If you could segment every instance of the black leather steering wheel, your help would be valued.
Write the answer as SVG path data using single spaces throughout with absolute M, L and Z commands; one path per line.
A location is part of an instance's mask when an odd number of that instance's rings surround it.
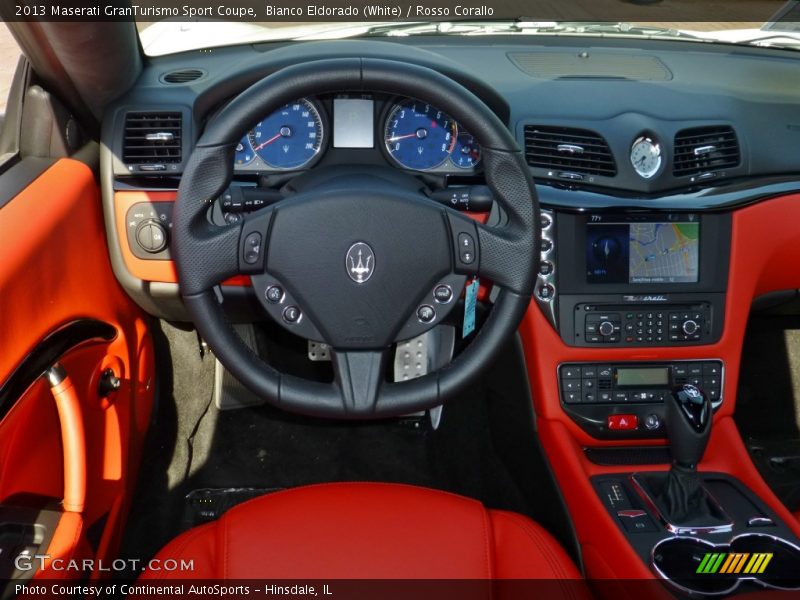
M 527 165 L 509 130 L 481 100 L 450 78 L 425 67 L 381 59 L 349 58 L 308 62 L 277 71 L 245 90 L 208 123 L 186 166 L 178 192 L 173 221 L 173 246 L 182 298 L 198 330 L 224 366 L 255 394 L 286 410 L 333 418 L 384 418 L 435 407 L 458 393 L 488 364 L 503 342 L 516 330 L 530 302 L 538 265 L 538 203 Z M 208 205 L 222 194 L 232 178 L 235 145 L 257 120 L 294 99 L 330 92 L 360 90 L 414 97 L 438 107 L 464 126 L 480 144 L 487 183 L 505 217 L 501 226 L 487 227 L 426 198 L 422 193 L 367 176 L 343 175 L 246 216 L 242 222 L 221 227 L 209 222 Z M 449 365 L 417 379 L 395 383 L 385 381 L 384 372 L 393 342 L 414 337 L 439 324 L 455 302 L 441 307 L 433 321 L 423 323 L 417 309 L 424 304 L 434 305 L 433 292 L 438 285 L 450 285 L 456 298 L 470 275 L 480 275 L 501 288 L 493 309 L 473 340 Z M 335 381 L 325 384 L 278 372 L 253 353 L 233 330 L 213 288 L 235 274 L 250 274 L 261 303 L 274 316 L 284 317 L 284 326 L 331 346 Z

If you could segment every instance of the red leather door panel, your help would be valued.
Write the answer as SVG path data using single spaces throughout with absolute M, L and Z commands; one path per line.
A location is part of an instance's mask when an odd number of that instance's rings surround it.
M 59 528 L 59 536 L 49 545 L 58 556 L 73 552 L 80 546 L 97 558 L 108 558 L 115 552 L 127 501 L 132 491 L 140 448 L 149 422 L 154 390 L 154 357 L 146 317 L 121 290 L 111 270 L 98 188 L 90 169 L 80 162 L 64 159 L 53 165 L 0 210 L 0 237 L 3 241 L 3 256 L 0 262 L 0 314 L 3 322 L 4 346 L 0 356 L 0 386 L 49 333 L 79 319 L 92 319 L 108 323 L 117 331 L 112 341 L 88 343 L 60 358 L 75 387 L 80 404 L 86 440 L 86 504 L 79 518 Z M 16 402 L 0 423 L 0 503 L 27 493 L 60 499 L 63 494 L 63 471 L 60 429 L 54 402 L 48 385 L 39 379 Z M 97 386 L 101 372 L 111 367 L 122 380 L 121 388 L 107 398 L 101 398 Z M 96 553 L 84 537 L 86 530 L 102 518 L 107 519 Z

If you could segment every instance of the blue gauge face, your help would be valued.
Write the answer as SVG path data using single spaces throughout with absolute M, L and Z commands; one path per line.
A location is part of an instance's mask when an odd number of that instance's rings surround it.
M 456 140 L 456 125 L 450 117 L 429 104 L 408 99 L 394 106 L 387 117 L 384 140 L 389 154 L 403 167 L 416 170 L 428 170 L 438 167 L 446 161 L 453 150 Z
M 302 168 L 310 163 L 319 153 L 323 138 L 323 124 L 318 109 L 307 99 L 300 99 L 282 107 L 258 123 L 249 134 L 249 139 L 255 153 L 268 165 L 276 169 L 289 170 Z
M 472 135 L 460 129 L 458 132 L 455 146 L 450 156 L 450 160 L 454 166 L 465 169 L 474 168 L 480 160 L 481 155 L 479 146 Z
M 253 161 L 255 157 L 255 153 L 250 142 L 249 138 L 246 134 L 235 147 L 235 165 L 246 165 Z

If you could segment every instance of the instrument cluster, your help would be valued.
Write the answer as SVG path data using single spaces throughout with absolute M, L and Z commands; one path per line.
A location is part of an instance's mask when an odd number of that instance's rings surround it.
M 481 150 L 473 136 L 448 115 L 436 107 L 421 101 L 409 98 L 393 98 L 381 99 L 368 95 L 341 95 L 326 99 L 302 98 L 285 105 L 262 119 L 240 140 L 235 153 L 235 172 L 242 173 L 292 172 L 309 169 L 325 158 L 340 163 L 361 161 L 373 163 L 380 160 L 399 168 L 411 171 L 460 175 L 470 175 L 480 169 Z

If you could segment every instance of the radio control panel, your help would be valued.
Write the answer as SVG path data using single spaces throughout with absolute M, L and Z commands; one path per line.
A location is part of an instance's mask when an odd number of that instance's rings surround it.
M 612 305 L 576 304 L 575 311 L 574 344 L 581 345 L 667 346 L 672 345 L 700 344 L 713 342 L 713 315 L 712 306 L 705 301 L 696 304 L 680 305 L 663 305 L 655 307 L 651 305 Z

